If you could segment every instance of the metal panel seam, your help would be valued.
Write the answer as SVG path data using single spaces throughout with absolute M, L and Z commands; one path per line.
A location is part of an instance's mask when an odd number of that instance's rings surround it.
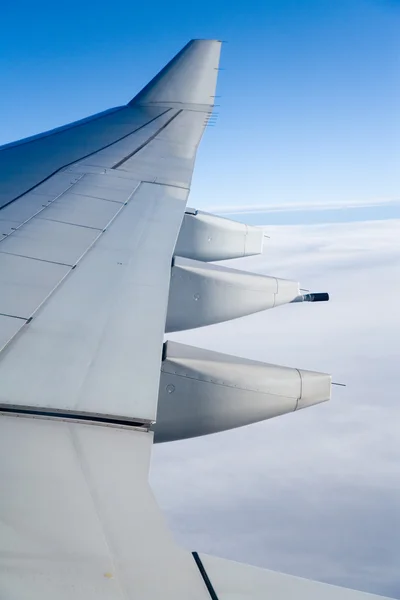
M 122 204 L 126 203 L 126 201 L 124 202 L 107 198 L 102 198 L 102 197 L 89 194 L 81 192 L 82 191 L 76 192 L 72 190 L 69 192 L 75 196 L 82 196 L 86 198 L 91 198 L 104 201 L 105 202 L 111 202 L 117 204 Z
M 143 433 L 149 433 L 149 424 L 139 425 L 130 425 L 129 422 L 115 422 L 103 420 L 97 420 L 90 417 L 86 420 L 84 420 L 80 417 L 63 417 L 61 414 L 56 416 L 51 416 L 48 414 L 43 413 L 33 414 L 35 412 L 30 413 L 18 412 L 12 412 L 4 408 L 0 407 L 0 416 L 22 419 L 53 421 L 83 424 L 90 423 L 91 426 L 102 427 L 132 431 L 137 431 Z
M 0 356 L 2 356 L 7 350 L 16 337 L 19 336 L 26 326 L 30 323 L 31 319 L 31 318 L 27 319 L 15 317 L 10 315 L 11 316 L 5 315 L 0 315 L 2 316 L 22 321 L 24 321 L 19 329 L 13 333 L 9 339 L 1 346 L 0 347 Z
M 79 228 L 89 229 L 97 231 L 104 232 L 104 228 L 95 227 L 87 225 L 85 225 L 77 223 L 73 223 L 66 221 L 61 220 L 59 219 L 44 217 L 37 217 L 41 220 L 42 220 L 70 225 L 74 227 L 81 227 Z M 108 222 L 107 225 L 105 226 L 108 226 Z M 117 203 L 120 204 L 122 203 Z
M 241 390 L 259 393 L 266 394 L 280 398 L 282 397 L 294 399 L 298 402 L 300 398 L 296 398 L 292 396 L 276 394 L 267 390 L 265 391 L 258 389 L 259 388 L 244 387 L 237 385 L 230 385 L 229 383 L 221 381 L 217 381 L 210 379 L 201 379 L 197 377 L 190 376 L 174 372 L 167 371 L 163 370 L 163 368 L 161 365 L 161 373 L 165 373 L 164 374 L 205 383 L 210 383 L 214 385 L 218 385 L 224 387 Z
M 79 422 L 84 423 L 88 422 L 113 426 L 123 426 L 129 429 L 134 428 L 141 431 L 147 432 L 152 422 L 150 421 L 136 421 L 116 416 L 103 415 L 99 413 L 76 412 L 54 409 L 55 410 L 42 409 L 39 407 L 34 408 L 30 407 L 22 406 L 0 404 L 0 414 L 15 416 L 23 416 L 29 418 L 33 418 L 40 417 L 63 420 L 65 422 Z
M 141 180 L 141 183 L 146 183 L 163 186 L 175 188 L 189 191 L 190 189 L 191 188 L 181 185 L 180 185 L 169 183 L 159 182 L 155 180 L 154 181 L 144 180 L 145 179 Z
M 141 182 L 135 188 L 132 193 L 127 202 L 122 204 L 120 209 L 116 213 L 112 219 L 108 222 L 105 228 L 101 230 L 94 228 L 89 228 L 91 229 L 99 231 L 99 234 L 76 261 L 72 267 L 75 268 L 88 252 L 95 244 L 97 242 L 101 235 L 105 233 L 107 229 L 110 225 L 118 216 L 132 197 L 135 192 L 140 188 Z M 74 224 L 70 226 L 75 226 Z M 49 220 L 51 219 L 46 219 Z
M 183 112 L 183 110 L 180 110 L 174 115 L 162 126 L 151 136 L 137 148 L 110 168 L 113 170 L 117 169 L 128 160 L 136 154 L 157 137 L 157 135 L 167 127 L 177 116 Z
M 16 231 L 20 229 L 24 225 L 33 219 L 64 194 L 73 188 L 74 185 L 84 177 L 84 174 L 81 174 L 76 181 L 70 184 L 71 185 L 57 195 L 52 199 L 50 199 L 46 205 L 42 205 L 42 208 L 32 215 L 22 223 L 19 224 L 18 227 L 12 228 L 11 233 L 5 234 L 4 238 L 1 239 L 0 242 L 9 237 Z M 13 202 L 15 201 L 13 200 L 7 204 L 1 207 L 0 208 L 0 218 L 1 216 L 1 210 Z M 29 190 L 19 197 L 21 197 L 29 193 Z
M 10 314 L 6 313 L 0 313 L 0 316 L 3 316 L 11 318 L 18 319 L 25 321 L 27 321 L 28 320 L 24 317 Z
M 24 254 L 18 254 L 14 252 L 4 251 L 5 250 L 0 250 L 0 255 L 5 254 L 13 256 L 17 256 L 23 258 L 34 260 L 41 262 L 45 262 L 47 263 L 70 267 L 70 268 L 74 268 L 74 265 L 57 261 L 52 261 L 47 259 L 29 256 Z
M 17 200 L 31 191 L 64 169 L 89 157 L 101 151 L 106 149 L 128 137 L 133 134 L 142 129 L 153 122 L 157 119 L 161 117 L 172 109 L 168 108 L 163 112 L 158 115 L 136 129 L 116 140 L 104 146 L 77 159 L 65 164 L 59 168 L 39 182 L 33 186 L 17 196 L 2 206 L 1 209 L 8 205 Z
M 20 256 L 32 260 L 36 260 L 53 264 L 58 264 L 62 266 L 66 266 L 70 268 L 49 293 L 28 317 L 14 317 L 25 320 L 26 322 L 30 321 L 37 312 L 50 297 L 59 287 L 65 279 L 69 276 L 71 272 L 93 246 L 119 214 L 133 196 L 140 186 L 140 182 L 131 193 L 127 201 L 121 205 L 121 207 L 110 221 L 109 221 L 104 229 L 100 229 L 96 228 L 79 225 L 70 224 L 68 225 L 87 228 L 99 231 L 99 234 L 93 241 L 83 254 L 77 260 L 74 265 L 53 261 L 26 256 L 8 252 L 0 251 L 0 253 L 13 255 L 14 256 Z M 44 220 L 53 221 L 52 219 L 42 219 Z M 3 315 L 12 317 L 14 315 Z M 55 220 L 57 222 L 62 222 Z
M 59 281 L 55 285 L 30 314 L 29 316 L 3 315 L 8 316 L 14 318 L 18 318 L 24 320 L 25 324 L 29 324 L 32 320 L 34 316 L 37 312 L 58 288 L 67 277 L 74 268 L 74 266 L 62 263 L 56 263 L 52 261 L 47 261 L 39 259 L 28 257 L 21 257 L 24 258 L 28 258 L 32 260 L 40 260 L 38 261 L 69 267 L 69 269 Z M 19 254 L 14 256 L 20 256 Z

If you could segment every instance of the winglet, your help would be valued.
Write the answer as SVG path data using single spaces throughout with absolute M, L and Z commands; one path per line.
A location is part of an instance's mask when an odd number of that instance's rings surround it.
M 213 105 L 215 93 L 221 46 L 221 42 L 217 40 L 201 40 L 191 40 L 155 77 L 130 101 L 129 105 L 136 104 L 190 104 Z

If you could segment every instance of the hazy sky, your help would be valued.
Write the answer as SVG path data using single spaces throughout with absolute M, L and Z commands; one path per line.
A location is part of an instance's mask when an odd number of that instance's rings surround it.
M 1 120 L 0 143 L 27 136 L 126 102 L 192 37 L 212 37 L 228 41 L 223 48 L 218 92 L 221 96 L 218 125 L 208 131 L 199 153 L 191 201 L 198 206 L 229 204 L 258 204 L 290 202 L 365 201 L 378 198 L 391 199 L 398 196 L 399 133 L 399 96 L 400 2 L 392 0 L 207 0 L 199 4 L 180 0 L 173 2 L 136 2 L 122 0 L 114 7 L 112 3 L 72 0 L 65 7 L 53 2 L 4 1 L 0 23 Z

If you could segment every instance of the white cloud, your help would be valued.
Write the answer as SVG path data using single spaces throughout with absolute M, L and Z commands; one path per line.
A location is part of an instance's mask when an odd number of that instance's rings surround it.
M 243 214 L 273 212 L 281 212 L 294 211 L 298 212 L 307 211 L 322 210 L 327 211 L 337 209 L 359 208 L 377 206 L 390 205 L 399 203 L 399 198 L 384 198 L 357 199 L 349 200 L 338 200 L 335 202 L 326 202 L 326 201 L 307 203 L 291 202 L 249 205 L 250 204 L 240 205 L 219 205 L 207 206 L 202 210 L 220 214 Z
M 266 422 L 232 431 L 197 439 L 156 446 L 153 454 L 152 481 L 159 502 L 165 510 L 179 541 L 190 548 L 294 574 L 378 593 L 400 597 L 400 476 L 400 439 L 398 434 L 400 418 L 398 373 L 400 361 L 400 220 L 311 226 L 268 227 L 269 239 L 263 256 L 226 263 L 236 267 L 300 280 L 302 286 L 315 291 L 330 291 L 330 303 L 290 305 L 238 320 L 173 336 L 183 342 L 270 362 L 331 372 L 335 380 L 347 384 L 347 388 L 335 388 L 330 402 Z

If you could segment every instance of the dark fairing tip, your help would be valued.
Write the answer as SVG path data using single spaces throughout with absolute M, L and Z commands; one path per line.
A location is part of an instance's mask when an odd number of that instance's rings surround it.
M 323 293 L 314 293 L 306 294 L 304 297 L 305 300 L 311 302 L 320 302 L 329 301 L 329 294 L 325 292 Z

